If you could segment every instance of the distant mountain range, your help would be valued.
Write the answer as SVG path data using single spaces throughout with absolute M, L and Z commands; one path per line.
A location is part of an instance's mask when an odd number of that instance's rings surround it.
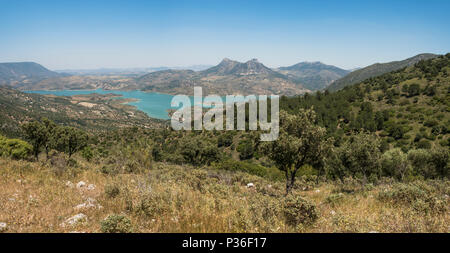
M 332 91 L 339 90 L 347 86 L 361 82 L 369 78 L 379 76 L 383 74 L 402 69 L 402 68 L 414 65 L 415 64 L 422 60 L 426 60 L 438 57 L 438 55 L 432 54 L 420 54 L 413 57 L 400 61 L 396 61 L 385 63 L 377 63 L 364 68 L 358 69 L 335 81 L 328 86 L 327 90 Z
M 268 94 L 291 95 L 302 94 L 310 91 L 299 84 L 295 83 L 286 76 L 265 66 L 256 59 L 250 60 L 244 63 L 235 61 L 226 58 L 217 65 L 202 71 L 176 70 L 169 70 L 150 73 L 137 79 L 135 88 L 148 91 L 155 91 L 171 93 L 182 93 L 187 91 L 191 92 L 193 86 L 201 86 L 206 94 L 218 94 L 222 95 L 231 94 Z
M 74 75 L 125 75 L 130 76 L 137 75 L 141 75 L 152 72 L 172 69 L 183 70 L 187 70 L 200 71 L 212 67 L 212 65 L 190 65 L 192 66 L 180 67 L 167 67 L 163 66 L 159 67 L 137 68 L 109 68 L 87 69 L 73 69 L 55 70 L 55 72 L 62 73 L 66 73 Z
M 40 65 L 36 63 L 32 62 L 16 62 L 14 63 L 0 63 L 0 85 L 23 86 L 23 85 L 32 84 L 49 78 L 61 77 L 65 75 L 51 71 Z
M 320 62 L 302 62 L 288 67 L 281 67 L 276 70 L 285 75 L 295 82 L 301 84 L 306 88 L 312 90 L 320 90 L 327 87 L 331 83 L 336 80 L 341 78 L 351 72 L 334 66 L 324 64 Z
M 194 86 L 202 86 L 205 94 L 217 94 L 221 95 L 234 94 L 261 94 L 296 95 L 317 90 L 327 89 L 331 91 L 339 90 L 346 86 L 361 82 L 369 78 L 374 77 L 409 66 L 413 65 L 421 60 L 425 60 L 437 57 L 433 54 L 421 54 L 405 60 L 372 65 L 353 71 L 346 70 L 319 62 L 301 62 L 291 66 L 274 69 L 268 67 L 254 59 L 244 62 L 239 62 L 225 58 L 216 66 L 199 65 L 177 69 L 167 69 L 167 67 L 138 69 L 110 69 L 61 71 L 65 73 L 51 71 L 36 63 L 30 62 L 8 63 L 0 63 L 0 85 L 8 85 L 18 89 L 26 90 L 89 89 L 106 89 L 139 90 L 175 94 L 191 94 Z

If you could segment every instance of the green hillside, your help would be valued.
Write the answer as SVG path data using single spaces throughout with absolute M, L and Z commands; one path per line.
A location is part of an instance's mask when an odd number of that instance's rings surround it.
M 9 136 L 16 136 L 20 135 L 20 124 L 30 121 L 43 118 L 47 118 L 52 120 L 59 124 L 68 125 L 87 130 L 101 131 L 113 129 L 129 126 L 152 127 L 161 124 L 161 121 L 149 118 L 144 112 L 138 111 L 135 107 L 123 104 L 126 100 L 117 99 L 113 99 L 115 95 L 100 95 L 96 94 L 75 96 L 71 97 L 60 97 L 48 95 L 31 94 L 25 93 L 9 88 L 0 86 L 0 133 Z
M 376 77 L 381 75 L 387 73 L 401 69 L 405 67 L 411 66 L 422 60 L 431 59 L 437 57 L 437 55 L 431 54 L 420 54 L 402 61 L 397 61 L 386 63 L 377 63 L 361 69 L 356 70 L 330 84 L 330 86 L 326 89 L 330 91 L 335 91 L 343 88 L 347 86 L 361 82 L 367 79 L 372 77 Z
M 413 66 L 373 78 L 369 78 L 365 81 L 333 93 L 328 91 L 322 93 L 318 92 L 314 95 L 308 95 L 288 98 L 284 96 L 280 103 L 283 109 L 294 114 L 299 108 L 308 108 L 313 106 L 318 116 L 318 123 L 326 127 L 329 135 L 334 136 L 337 142 L 352 132 L 364 130 L 377 133 L 384 141 L 386 145 L 400 147 L 405 150 L 413 148 L 429 148 L 434 145 L 449 147 L 450 105 L 450 54 L 433 59 L 419 62 Z

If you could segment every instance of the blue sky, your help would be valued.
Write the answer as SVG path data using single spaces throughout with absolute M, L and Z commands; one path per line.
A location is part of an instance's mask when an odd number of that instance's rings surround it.
M 131 67 L 182 66 L 198 64 L 216 64 L 226 57 L 243 62 L 254 57 L 269 67 L 287 66 L 303 61 L 320 61 L 347 69 L 365 66 L 373 63 L 404 59 L 417 54 L 427 52 L 443 54 L 450 52 L 450 0 L 344 1 L 231 1 L 112 1 L 42 1 L 0 0 L 0 62 L 21 61 L 35 61 L 51 69 L 79 69 L 109 67 L 118 68 Z

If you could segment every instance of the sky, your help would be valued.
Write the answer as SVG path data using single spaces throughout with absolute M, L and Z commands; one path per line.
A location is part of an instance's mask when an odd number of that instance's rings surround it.
M 34 61 L 52 70 L 69 69 L 130 68 L 168 66 L 172 67 L 202 64 L 216 65 L 224 58 L 245 61 L 255 58 L 269 67 L 289 66 L 302 61 L 317 61 L 347 69 L 366 66 L 374 63 L 405 59 L 421 53 L 444 54 L 450 52 L 450 0 L 419 0 L 311 1 L 235 1 L 231 0 L 187 1 L 132 1 L 97 0 L 93 1 L 40 1 L 0 0 L 0 62 Z

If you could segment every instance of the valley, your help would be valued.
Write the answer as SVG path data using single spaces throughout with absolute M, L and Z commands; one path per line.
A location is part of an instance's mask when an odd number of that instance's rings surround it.
M 450 124 L 450 53 L 429 59 L 349 85 L 337 91 L 325 90 L 292 95 L 305 88 L 296 84 L 288 77 L 268 68 L 254 60 L 244 63 L 235 62 L 227 59 L 215 67 L 198 72 L 187 70 L 166 70 L 149 73 L 135 79 L 89 76 L 53 77 L 38 82 L 40 90 L 25 90 L 29 83 L 0 87 L 0 187 L 2 191 L 0 198 L 4 212 L 0 212 L 0 221 L 4 226 L 1 232 L 103 232 L 107 233 L 154 232 L 364 232 L 449 232 L 449 208 L 450 134 L 448 128 Z M 187 92 L 195 82 L 205 83 L 204 89 L 211 92 L 231 92 L 239 90 L 235 84 L 269 79 L 286 81 L 286 86 L 272 88 L 264 85 L 254 85 L 253 91 L 278 91 L 283 95 L 280 100 L 280 137 L 274 142 L 260 142 L 261 131 L 174 131 L 166 120 L 153 118 L 152 113 L 167 113 L 165 105 L 170 93 Z M 58 80 L 73 80 L 53 90 L 41 82 L 54 85 Z M 116 80 L 115 85 L 104 86 L 105 80 Z M 91 80 L 88 86 L 82 87 L 83 80 Z M 133 90 L 143 83 L 142 90 Z M 153 93 L 161 90 L 168 94 Z

